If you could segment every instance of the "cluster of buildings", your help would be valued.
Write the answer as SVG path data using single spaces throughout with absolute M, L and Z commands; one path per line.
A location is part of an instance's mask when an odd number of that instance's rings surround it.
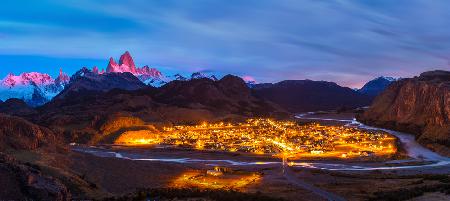
M 380 131 L 374 131 L 364 130 L 352 127 L 338 126 L 324 126 L 317 124 L 311 124 L 301 125 L 294 122 L 286 121 L 277 121 L 269 119 L 250 119 L 243 123 L 204 123 L 199 125 L 189 126 L 177 126 L 164 128 L 164 133 L 160 135 L 163 138 L 157 140 L 163 144 L 176 145 L 201 150 L 217 150 L 233 152 L 247 152 L 259 154 L 266 154 L 277 155 L 282 154 L 291 158 L 302 157 L 340 157 L 342 158 L 389 154 L 396 153 L 395 138 L 387 133 Z

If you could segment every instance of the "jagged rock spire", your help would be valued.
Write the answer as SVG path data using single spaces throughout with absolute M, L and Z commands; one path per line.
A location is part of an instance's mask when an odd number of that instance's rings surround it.
M 126 70 L 132 73 L 132 74 L 136 74 L 136 68 L 135 64 L 131 55 L 127 50 L 124 54 L 122 54 L 119 60 L 119 64 L 122 68 L 122 70 Z

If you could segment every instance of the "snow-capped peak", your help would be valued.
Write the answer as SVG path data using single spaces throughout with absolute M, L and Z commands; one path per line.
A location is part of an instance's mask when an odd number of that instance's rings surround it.
M 48 101 L 64 89 L 64 86 L 68 84 L 70 79 L 68 75 L 62 72 L 62 68 L 60 70 L 59 76 L 55 79 L 52 78 L 47 74 L 35 72 L 31 72 L 21 73 L 20 75 L 8 74 L 5 78 L 0 81 L 0 100 L 4 101 L 11 98 L 18 98 L 23 100 L 29 104 L 33 106 L 41 105 Z
M 180 74 L 176 74 L 173 76 L 175 80 L 185 81 L 188 79 Z
M 375 96 L 382 92 L 388 86 L 393 82 L 399 80 L 397 79 L 392 77 L 380 76 L 366 83 L 362 88 L 357 91 L 366 95 Z
M 378 78 L 384 79 L 391 82 L 397 81 L 397 78 L 390 77 L 386 76 L 381 76 Z
M 32 83 L 36 85 L 46 85 L 54 83 L 54 80 L 47 74 L 40 73 L 36 72 L 30 72 L 28 73 L 23 73 L 17 76 L 11 73 L 6 76 L 1 82 L 2 86 L 11 88 L 12 87 L 24 85 L 28 85 Z
M 203 72 L 194 72 L 193 74 L 192 72 L 191 79 L 199 79 L 206 78 L 216 81 L 219 79 L 214 75 L 207 75 L 207 73 Z

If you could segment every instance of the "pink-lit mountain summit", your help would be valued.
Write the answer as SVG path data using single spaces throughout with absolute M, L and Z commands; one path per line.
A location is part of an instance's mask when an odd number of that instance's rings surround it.
M 0 80 L 0 100 L 4 101 L 11 98 L 18 98 L 23 100 L 29 104 L 34 106 L 43 104 L 48 101 L 64 89 L 65 85 L 66 85 L 71 81 L 68 75 L 62 72 L 60 68 L 60 72 L 57 78 L 53 79 L 50 75 L 44 73 L 34 72 L 30 72 L 22 73 L 19 75 L 15 75 L 11 73 L 7 75 L 4 79 Z
M 162 81 L 163 77 L 162 73 L 158 70 L 155 68 L 150 68 L 150 67 L 146 65 L 142 67 L 136 67 L 136 66 L 133 59 L 131 55 L 127 50 L 124 54 L 122 54 L 119 60 L 119 63 L 116 63 L 112 56 L 109 60 L 109 61 L 108 65 L 106 69 L 106 73 L 119 72 L 129 72 L 136 76 L 137 77 L 142 81 L 147 84 L 157 84 L 154 82 L 158 82 Z
M 15 75 L 11 73 L 7 75 L 4 79 L 0 80 L 0 100 L 5 101 L 11 98 L 16 98 L 21 99 L 30 105 L 36 106 L 41 105 L 47 102 L 62 91 L 70 82 L 70 77 L 60 69 L 59 75 L 54 79 L 48 74 L 36 72 L 24 72 L 19 75 Z M 145 84 L 157 87 L 161 86 L 172 80 L 170 77 L 165 77 L 160 71 L 155 68 L 151 68 L 147 65 L 142 67 L 136 67 L 133 59 L 130 53 L 127 51 L 121 55 L 118 63 L 111 57 L 105 71 L 103 68 L 101 72 L 97 66 L 93 67 L 91 72 L 98 76 L 102 76 L 111 73 L 125 73 L 127 72 L 132 74 Z M 174 79 L 178 79 L 178 77 L 176 75 Z M 180 78 L 181 80 L 185 78 Z
M 15 75 L 11 73 L 6 76 L 0 83 L 2 87 L 12 88 L 12 87 L 29 85 L 31 84 L 39 86 L 42 86 L 54 84 L 63 85 L 67 84 L 70 80 L 69 76 L 61 71 L 63 70 L 61 69 L 60 68 L 60 73 L 56 79 L 54 79 L 49 75 L 44 73 L 34 72 L 30 72 L 22 73 L 19 75 Z

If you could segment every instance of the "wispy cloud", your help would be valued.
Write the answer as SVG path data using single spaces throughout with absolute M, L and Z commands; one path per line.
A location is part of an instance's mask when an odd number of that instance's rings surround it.
M 224 74 L 229 73 L 250 76 L 260 82 L 273 82 L 285 79 L 305 79 L 328 80 L 352 87 L 361 86 L 363 82 L 381 75 L 406 77 L 415 75 L 423 71 L 437 68 L 449 69 L 450 40 L 450 3 L 446 1 L 406 0 L 396 1 L 384 0 L 374 1 L 324 0 L 320 1 L 304 0 L 289 0 L 271 1 L 267 0 L 227 1 L 211 0 L 181 1 L 172 0 L 158 1 L 135 0 L 129 1 L 108 0 L 82 1 L 71 0 L 67 1 L 46 0 L 24 4 L 17 1 L 5 1 L 0 10 L 0 54 L 36 55 L 65 58 L 88 58 L 96 61 L 119 55 L 126 50 L 130 50 L 138 64 L 158 66 L 171 73 L 177 71 L 184 72 L 208 70 Z M 7 70 L 0 65 L 0 72 L 5 74 Z M 69 63 L 61 60 L 61 66 Z M 93 62 L 85 65 L 92 66 Z

